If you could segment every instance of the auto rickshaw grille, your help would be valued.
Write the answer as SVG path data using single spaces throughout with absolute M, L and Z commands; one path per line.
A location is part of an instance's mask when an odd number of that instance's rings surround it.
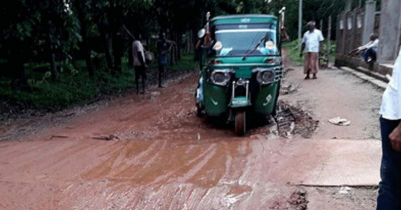
M 235 97 L 247 96 L 246 95 L 246 87 L 244 86 L 237 86 L 235 89 Z
M 248 90 L 251 97 L 254 96 L 256 96 L 260 89 L 258 83 L 256 79 L 256 75 L 252 75 L 252 77 L 248 80 L 249 82 L 249 88 Z M 246 86 L 244 85 L 239 85 L 241 86 L 237 86 L 235 89 L 234 97 L 237 97 L 246 96 Z M 230 92 L 232 87 L 230 85 Z

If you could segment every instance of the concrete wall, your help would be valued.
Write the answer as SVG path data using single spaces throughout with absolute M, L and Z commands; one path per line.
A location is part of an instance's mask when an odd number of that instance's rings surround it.
M 382 0 L 382 6 L 380 28 L 380 41 L 378 55 L 378 62 L 385 63 L 390 63 L 394 61 L 398 50 L 399 45 L 397 46 L 400 42 L 400 21 L 401 0 Z
M 342 54 L 348 54 L 352 50 L 364 44 L 362 39 L 365 28 L 364 11 L 361 9 L 355 9 L 355 10 L 340 14 L 337 18 L 337 41 L 336 39 L 337 47 L 337 53 Z M 374 18 L 375 14 L 373 13 L 373 21 L 374 22 Z M 374 23 L 372 27 L 373 28 Z M 371 31 L 369 34 L 370 35 Z
M 364 27 L 362 37 L 362 43 L 366 43 L 370 41 L 370 33 L 371 35 L 374 31 L 375 23 L 375 15 L 371 15 L 376 13 L 376 1 L 367 1 L 365 5 L 364 18 Z
M 401 42 L 401 11 L 400 13 L 401 0 L 383 0 L 383 11 L 379 12 L 376 12 L 376 2 L 371 0 L 366 3 L 364 10 L 359 8 L 340 14 L 337 18 L 337 51 L 335 63 L 336 66 L 346 66 L 354 68 L 362 67 L 378 74 L 386 75 L 387 74 L 391 74 L 392 69 L 391 65 L 387 65 L 393 63 L 398 53 L 398 47 Z M 367 43 L 372 32 L 379 34 L 380 41 L 378 54 L 379 58 L 378 62 L 373 65 L 369 65 L 359 56 L 352 57 L 348 54 L 351 50 Z
M 343 54 L 344 50 L 344 44 L 343 46 L 345 36 L 344 23 L 344 16 L 343 14 L 339 14 L 337 18 L 336 40 L 336 53 L 339 54 Z

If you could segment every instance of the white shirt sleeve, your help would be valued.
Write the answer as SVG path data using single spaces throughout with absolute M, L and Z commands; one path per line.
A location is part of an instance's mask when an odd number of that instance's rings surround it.
M 389 87 L 390 85 L 393 89 L 397 90 L 398 94 L 398 97 L 401 101 L 401 49 L 398 56 L 398 57 L 395 62 L 392 74 L 392 78 L 390 82 L 389 83 Z
M 324 41 L 324 38 L 321 31 L 319 31 L 319 42 Z
M 372 46 L 372 43 L 374 42 L 370 41 L 365 45 L 361 46 L 357 49 L 362 50 L 363 50 L 367 49 L 371 44 Z
M 398 107 L 397 106 L 398 113 L 401 113 L 401 49 L 398 56 L 398 57 L 394 66 L 393 73 L 393 77 L 395 77 L 391 80 L 394 80 L 395 86 L 396 86 L 397 94 Z
M 138 41 L 135 42 L 137 52 L 143 52 L 143 48 L 142 44 Z
M 132 50 L 133 53 L 137 52 L 137 46 L 135 42 L 134 42 L 132 46 L 132 47 L 133 52 Z
M 379 39 L 376 39 L 373 43 L 371 47 L 378 47 L 379 41 Z
M 380 111 L 380 113 L 384 119 L 391 120 L 400 120 L 401 118 L 401 63 L 401 49 L 398 56 L 398 57 L 394 65 L 392 76 L 392 77 L 383 95 L 382 101 L 382 105 Z
M 145 61 L 144 49 L 143 46 L 140 41 L 135 41 L 134 44 L 136 52 L 140 52 L 142 55 L 142 57 L 144 60 Z

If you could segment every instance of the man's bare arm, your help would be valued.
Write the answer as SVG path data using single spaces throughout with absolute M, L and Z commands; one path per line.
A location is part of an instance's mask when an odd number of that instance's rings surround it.
M 393 149 L 399 152 L 401 152 L 401 122 L 398 127 L 391 133 L 389 137 L 392 145 Z
M 303 52 L 305 49 L 305 45 L 306 47 L 305 43 L 302 43 L 300 55 L 301 58 L 303 56 Z
M 201 40 L 199 40 L 196 45 L 195 49 L 198 49 L 196 50 L 200 49 L 201 45 Z

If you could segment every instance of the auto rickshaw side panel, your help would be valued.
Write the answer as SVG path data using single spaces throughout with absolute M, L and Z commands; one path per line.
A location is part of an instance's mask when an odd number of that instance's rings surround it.
M 258 94 L 254 103 L 254 111 L 257 113 L 265 115 L 270 115 L 275 109 L 277 102 L 279 91 L 280 86 L 279 82 L 275 82 L 271 84 L 263 87 L 261 87 L 260 91 Z
M 227 87 L 217 86 L 209 82 L 205 82 L 204 87 L 203 85 L 204 91 L 204 100 L 205 110 L 208 115 L 213 117 L 217 117 L 220 116 L 228 111 L 228 102 L 226 88 Z

